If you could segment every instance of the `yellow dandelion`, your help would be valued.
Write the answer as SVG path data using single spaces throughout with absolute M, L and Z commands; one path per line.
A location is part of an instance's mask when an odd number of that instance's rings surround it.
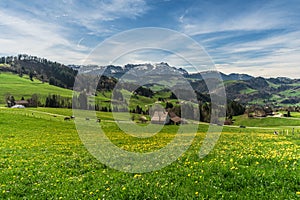
M 136 174 L 135 173 L 134 178 L 138 178 L 142 176 L 141 174 Z
M 110 190 L 109 186 L 107 189 L 106 187 L 106 191 L 110 191 Z
M 297 194 L 295 195 L 300 195 L 300 191 L 299 191 L 295 193 Z
M 195 195 L 198 195 L 199 193 L 200 192 L 195 192 Z
M 122 187 L 123 192 L 125 189 L 126 191 L 126 187 Z

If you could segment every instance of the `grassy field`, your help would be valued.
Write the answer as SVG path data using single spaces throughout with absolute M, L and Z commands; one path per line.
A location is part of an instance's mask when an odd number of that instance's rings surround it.
M 57 94 L 66 97 L 71 97 L 72 95 L 72 91 L 54 86 L 50 85 L 47 83 L 43 83 L 35 78 L 33 82 L 29 78 L 29 77 L 24 75 L 22 78 L 14 74 L 6 73 L 0 73 L 0 83 L 1 87 L 0 94 L 0 104 L 5 104 L 5 94 L 9 94 L 14 96 L 16 100 L 20 100 L 23 96 L 26 99 L 31 98 L 32 94 L 39 93 L 40 98 L 41 100 L 45 99 L 48 94 Z
M 270 129 L 243 129 L 231 127 L 225 127 L 221 136 L 213 151 L 207 156 L 201 159 L 197 156 L 208 125 L 200 125 L 198 132 L 190 148 L 172 164 L 158 171 L 139 174 L 134 174 L 117 171 L 102 164 L 89 154 L 79 138 L 73 121 L 64 121 L 63 117 L 72 115 L 72 110 L 43 108 L 31 109 L 10 109 L 0 108 L 0 147 L 1 151 L 0 164 L 0 199 L 7 199 L 296 199 L 300 197 L 300 153 L 299 149 L 300 141 L 300 135 L 273 135 Z M 98 113 L 104 120 L 99 124 L 106 129 L 108 137 L 119 147 L 129 151 L 141 152 L 159 149 L 168 143 L 174 136 L 178 126 L 167 126 L 155 137 L 144 139 L 137 139 L 130 141 L 110 119 L 110 113 Z
M 19 100 L 23 97 L 27 99 L 31 98 L 32 94 L 38 93 L 40 101 L 44 103 L 46 98 L 50 94 L 56 94 L 65 97 L 72 97 L 72 90 L 65 89 L 44 83 L 36 79 L 33 81 L 30 80 L 28 76 L 24 75 L 23 77 L 19 77 L 18 75 L 9 73 L 0 73 L 0 83 L 1 87 L 0 94 L 0 106 L 5 106 L 5 96 L 9 94 L 14 96 L 15 100 Z M 148 109 L 144 106 L 148 104 L 153 104 L 159 96 L 152 99 L 143 96 L 137 95 L 135 97 L 129 98 L 131 94 L 128 91 L 124 90 L 123 91 L 124 98 L 127 97 L 131 100 L 128 103 L 130 109 L 136 108 L 137 105 L 141 106 L 144 110 Z M 98 92 L 94 100 L 98 104 L 102 106 L 110 107 L 111 103 L 112 93 L 110 90 L 109 92 L 105 91 L 106 92 Z M 161 92 L 162 93 L 158 93 L 163 97 L 167 97 L 171 95 L 168 93 L 165 94 Z
M 249 118 L 245 115 L 240 115 L 242 116 L 236 116 L 232 119 L 234 119 L 234 125 L 241 125 L 253 127 L 285 127 L 300 126 L 300 120 L 295 117 L 291 118 L 270 117 L 260 118 Z M 299 117 L 298 114 L 294 114 L 294 115 Z

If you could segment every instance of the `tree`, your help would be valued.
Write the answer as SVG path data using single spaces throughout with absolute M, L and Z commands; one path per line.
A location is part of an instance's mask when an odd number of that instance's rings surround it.
M 87 109 L 88 102 L 87 101 L 87 96 L 85 92 L 83 92 L 79 94 L 78 99 L 79 104 L 80 108 L 85 110 L 86 109 Z
M 49 84 L 52 85 L 56 85 L 56 81 L 54 77 L 50 77 L 49 80 Z
M 206 122 L 210 122 L 211 114 L 211 107 L 210 103 L 204 103 L 201 105 L 200 112 L 200 121 Z
M 30 100 L 29 98 L 30 106 L 37 107 L 38 107 L 38 95 L 36 94 L 32 94 L 32 96 Z
M 174 107 L 172 103 L 171 102 L 167 102 L 166 105 L 165 109 L 166 107 L 166 109 L 170 108 L 170 109 Z
M 227 106 L 227 116 L 234 116 L 241 115 L 245 113 L 245 107 L 239 103 L 235 101 L 232 101 L 228 103 Z
M 32 82 L 33 80 L 33 72 L 31 70 L 29 73 L 29 77 Z
M 10 107 L 15 105 L 16 103 L 15 104 L 15 100 L 14 96 L 10 95 L 11 94 L 7 94 L 6 93 L 5 98 L 7 105 L 7 107 Z

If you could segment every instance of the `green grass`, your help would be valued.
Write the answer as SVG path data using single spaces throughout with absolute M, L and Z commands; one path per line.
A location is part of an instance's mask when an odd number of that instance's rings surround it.
M 117 171 L 106 166 L 92 157 L 83 145 L 77 134 L 73 121 L 63 121 L 62 116 L 54 117 L 47 113 L 70 115 L 73 111 L 65 109 L 50 109 L 46 108 L 28 109 L 4 109 L 0 108 L 0 149 L 1 153 L 0 162 L 0 199 L 7 199 L 199 199 L 299 199 L 300 183 L 299 169 L 300 165 L 300 155 L 299 151 L 300 135 L 283 135 L 275 136 L 267 129 L 245 129 L 226 127 L 213 151 L 207 156 L 201 159 L 197 156 L 207 129 L 207 125 L 201 125 L 191 147 L 173 163 L 159 171 L 140 174 L 134 174 Z M 105 129 L 108 136 L 119 147 L 129 151 L 141 152 L 158 149 L 164 146 L 173 138 L 179 126 L 166 126 L 161 133 L 152 138 L 142 139 L 135 139 L 125 136 L 113 122 L 103 121 L 99 124 Z M 183 133 L 183 137 L 189 133 Z
M 291 112 L 290 115 L 291 113 L 291 117 L 300 118 L 300 112 Z
M 257 92 L 257 90 L 249 88 L 248 88 L 244 90 L 241 90 L 240 93 L 242 94 L 249 94 Z
M 34 81 L 30 81 L 28 77 L 26 76 L 22 77 L 22 78 L 14 74 L 6 73 L 0 73 L 0 83 L 1 87 L 0 94 L 0 103 L 2 104 L 6 103 L 5 100 L 5 94 L 9 94 L 14 96 L 16 100 L 20 100 L 23 96 L 26 99 L 30 98 L 33 94 L 38 93 L 41 99 L 45 99 L 48 94 L 57 94 L 66 97 L 71 97 L 72 95 L 72 91 L 67 89 L 65 89 L 50 85 L 47 83 L 43 83 L 35 78 Z
M 240 115 L 242 116 L 236 116 L 232 119 L 234 119 L 234 125 L 243 125 L 251 127 L 277 127 L 296 126 L 300 126 L 300 121 L 299 119 L 291 118 L 282 118 L 274 117 L 256 118 L 249 118 L 245 115 Z
M 300 89 L 296 89 L 298 90 L 288 90 L 281 92 L 280 93 L 280 94 L 290 97 L 296 97 L 300 95 Z

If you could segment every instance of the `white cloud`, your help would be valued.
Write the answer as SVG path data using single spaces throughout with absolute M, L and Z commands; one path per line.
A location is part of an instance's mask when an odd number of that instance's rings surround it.
M 140 0 L 125 1 L 121 0 L 107 1 L 88 1 L 84 2 L 75 0 L 66 0 L 62 1 L 51 1 L 50 3 L 46 1 L 30 1 L 32 2 L 17 1 L 11 2 L 7 8 L 0 8 L 1 18 L 0 26 L 1 30 L 0 35 L 0 45 L 6 48 L 2 48 L 2 54 L 13 55 L 20 53 L 26 53 L 35 55 L 62 62 L 66 64 L 71 63 L 80 64 L 88 54 L 92 47 L 85 45 L 84 38 L 90 36 L 86 33 L 99 35 L 111 32 L 112 26 L 107 26 L 103 24 L 104 22 L 118 19 L 123 17 L 130 18 L 135 18 L 145 12 L 147 7 L 144 1 Z M 85 29 L 82 33 L 82 28 Z
M 217 64 L 217 68 L 223 72 L 228 73 L 238 72 L 241 73 L 248 73 L 252 75 L 269 77 L 286 76 L 296 78 L 300 78 L 299 66 L 300 60 L 300 43 L 299 16 L 298 12 L 300 5 L 297 1 L 289 1 L 289 3 L 285 3 L 278 1 L 274 1 L 265 4 L 261 2 L 256 5 L 253 4 L 244 10 L 236 10 L 236 7 L 226 6 L 221 7 L 216 6 L 209 9 L 203 5 L 203 11 L 205 8 L 207 12 L 203 12 L 200 19 L 198 17 L 190 15 L 181 19 L 181 30 L 192 37 L 201 38 L 199 42 L 205 46 L 207 51 Z
M 84 48 L 78 49 L 76 45 L 71 42 L 63 36 L 64 28 L 56 26 L 56 25 L 35 19 L 28 19 L 23 17 L 13 13 L 7 12 L 6 10 L 0 9 L 0 11 L 2 14 L 1 19 L 7 23 L 1 25 L 1 29 L 5 30 L 0 32 L 0 44 L 4 47 L 1 53 L 4 53 L 8 55 L 15 55 L 19 53 L 28 53 L 40 56 L 45 57 L 59 61 L 70 61 L 75 58 L 79 58 L 82 59 L 84 54 L 82 50 L 88 50 L 88 48 Z M 66 57 L 61 56 L 65 55 Z
M 210 53 L 214 55 L 214 59 L 216 63 L 224 63 L 226 64 L 225 68 L 222 64 L 218 66 L 220 70 L 228 73 L 229 71 L 234 72 L 250 73 L 250 74 L 258 76 L 274 77 L 279 76 L 286 76 L 296 78 L 300 77 L 299 67 L 300 59 L 300 38 L 299 40 L 300 31 L 295 31 L 258 40 L 249 42 L 239 43 L 232 45 L 229 44 L 213 50 L 212 49 Z
M 230 3 L 223 5 L 211 5 L 207 7 L 204 5 L 199 6 L 199 8 L 204 7 L 200 10 L 196 10 L 189 16 L 185 16 L 184 21 L 182 17 L 180 21 L 182 23 L 180 27 L 182 31 L 191 36 L 196 35 L 210 33 L 214 32 L 235 31 L 269 30 L 269 29 L 286 27 L 295 25 L 295 18 L 293 21 L 293 12 L 297 12 L 298 4 L 294 3 L 290 5 L 286 3 L 273 1 L 275 2 L 270 3 L 266 3 L 260 2 L 247 7 L 243 7 L 244 10 L 238 10 L 237 4 L 231 5 Z M 197 12 L 202 13 L 200 20 Z

